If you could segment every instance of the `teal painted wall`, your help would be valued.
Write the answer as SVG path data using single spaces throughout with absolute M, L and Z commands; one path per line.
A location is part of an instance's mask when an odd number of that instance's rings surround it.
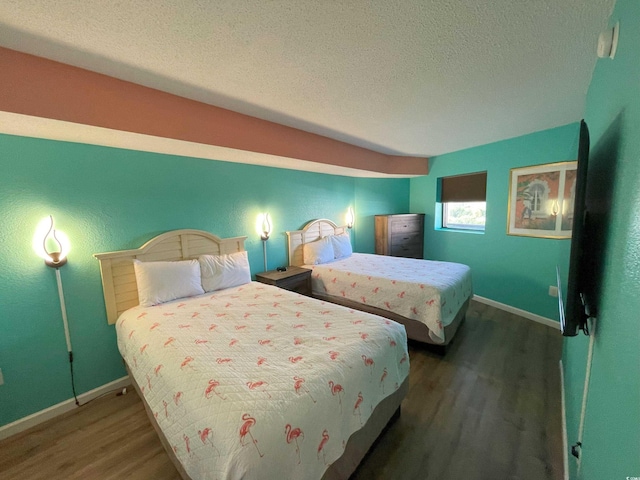
M 284 231 L 301 228 L 308 220 L 321 217 L 343 221 L 348 205 L 355 205 L 358 189 L 363 189 L 369 205 L 379 202 L 391 209 L 408 209 L 408 192 L 396 201 L 392 196 L 406 185 L 396 180 L 357 180 L 353 178 L 157 154 L 64 142 L 0 135 L 0 219 L 0 247 L 3 263 L 0 273 L 0 363 L 6 383 L 0 387 L 0 426 L 72 398 L 66 349 L 54 272 L 43 264 L 31 249 L 32 236 L 39 220 L 49 214 L 54 214 L 57 227 L 69 236 L 72 246 L 68 265 L 61 269 L 74 353 L 77 391 L 82 393 L 126 375 L 117 351 L 114 328 L 106 323 L 98 262 L 92 257 L 93 253 L 135 248 L 159 233 L 176 228 L 201 228 L 223 237 L 246 235 L 251 268 L 254 273 L 263 270 L 262 244 L 254 229 L 257 215 L 265 210 L 271 213 L 275 231 L 268 243 L 269 269 L 287 263 Z
M 375 253 L 374 216 L 380 214 L 409 213 L 409 193 L 410 179 L 378 179 L 356 178 L 356 189 L 355 208 L 357 225 L 356 250 L 363 253 Z
M 613 207 L 609 213 L 610 222 L 606 237 L 607 250 L 605 256 L 602 288 L 600 297 L 589 393 L 584 428 L 582 456 L 580 468 L 573 457 L 569 458 L 571 479 L 594 480 L 640 477 L 640 217 L 638 213 L 640 198 L 640 59 L 637 52 L 640 41 L 640 3 L 635 0 L 618 0 L 609 25 L 620 22 L 620 39 L 615 59 L 598 59 L 587 97 L 585 118 L 590 130 L 591 142 L 590 169 L 603 174 L 598 178 L 604 180 L 613 171 Z M 567 411 L 568 440 L 570 444 L 577 441 L 588 346 L 587 336 L 565 339 L 563 357 Z
M 425 243 L 425 258 L 464 263 L 471 267 L 475 294 L 552 319 L 558 320 L 557 300 L 548 295 L 548 287 L 556 283 L 556 265 L 560 266 L 565 275 L 568 269 L 569 240 L 547 239 L 506 235 L 507 223 L 510 169 L 540 164 L 575 160 L 577 155 L 578 125 L 573 124 L 553 129 L 431 158 L 429 176 L 410 179 L 410 203 L 412 212 L 426 213 Z M 485 234 L 436 230 L 434 216 L 436 209 L 436 191 L 437 179 L 441 177 L 487 170 L 487 210 Z

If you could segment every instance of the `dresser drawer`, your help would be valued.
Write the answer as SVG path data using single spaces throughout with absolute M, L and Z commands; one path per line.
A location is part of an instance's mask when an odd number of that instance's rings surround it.
M 415 218 L 397 219 L 392 219 L 390 223 L 392 236 L 393 235 L 401 233 L 416 232 L 422 232 L 422 222 L 420 218 Z
M 391 237 L 391 244 L 392 248 L 395 246 L 400 246 L 421 245 L 423 241 L 423 236 L 421 232 L 404 232 L 406 233 L 392 234 Z
M 395 256 L 411 258 L 422 258 L 423 256 L 422 245 L 418 244 L 413 245 L 403 245 L 391 246 L 390 253 L 391 256 Z

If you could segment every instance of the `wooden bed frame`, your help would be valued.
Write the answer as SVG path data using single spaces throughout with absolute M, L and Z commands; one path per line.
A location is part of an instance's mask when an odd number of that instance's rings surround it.
M 329 295 L 319 292 L 313 292 L 314 297 L 354 309 L 378 315 L 395 321 L 404 325 L 409 339 L 436 346 L 441 348 L 440 353 L 445 353 L 446 346 L 450 343 L 459 327 L 464 320 L 470 302 L 470 298 L 464 303 L 451 323 L 444 328 L 445 338 L 445 343 L 437 343 L 430 337 L 428 327 L 420 322 L 394 313 L 389 311 L 350 300 L 342 297 Z M 346 226 L 339 226 L 330 220 L 324 219 L 318 219 L 307 223 L 302 230 L 286 232 L 287 236 L 287 245 L 289 264 L 293 266 L 304 266 L 303 251 L 304 244 L 318 240 L 329 235 L 337 235 L 348 231 Z
M 175 261 L 193 259 L 205 254 L 219 255 L 241 251 L 245 251 L 244 242 L 247 237 L 236 237 L 223 239 L 204 231 L 188 229 L 170 231 L 153 238 L 137 249 L 95 254 L 100 265 L 108 324 L 114 324 L 121 313 L 128 309 L 138 305 L 137 286 L 133 264 L 134 258 L 143 261 Z M 399 389 L 376 406 L 370 418 L 361 429 L 353 433 L 346 445 L 344 454 L 329 467 L 321 479 L 326 480 L 346 479 L 353 473 L 367 452 L 383 431 L 399 417 L 401 403 L 409 388 L 408 376 Z M 143 402 L 150 421 L 181 477 L 186 480 L 194 480 L 187 475 L 157 423 L 131 373 L 129 377 Z M 128 373 L 130 367 L 125 363 Z

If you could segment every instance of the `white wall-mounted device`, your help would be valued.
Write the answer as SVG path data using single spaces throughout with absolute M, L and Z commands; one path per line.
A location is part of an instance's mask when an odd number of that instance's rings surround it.
M 597 49 L 597 54 L 599 58 L 607 58 L 613 59 L 616 53 L 619 35 L 619 22 L 615 22 L 617 23 L 611 28 L 603 32 L 599 35 Z

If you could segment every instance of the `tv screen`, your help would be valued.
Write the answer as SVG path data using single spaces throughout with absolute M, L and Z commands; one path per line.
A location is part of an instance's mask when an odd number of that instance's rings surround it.
M 588 272 L 589 256 L 589 203 L 587 195 L 588 166 L 589 156 L 589 130 L 583 119 L 580 125 L 580 130 L 575 188 L 569 270 L 568 274 L 566 304 L 563 302 L 561 272 L 557 268 L 557 277 L 560 321 L 562 334 L 566 336 L 576 336 L 581 329 L 588 334 L 586 327 L 589 316 L 595 313 L 590 302 L 589 294 L 591 277 L 592 272 Z

